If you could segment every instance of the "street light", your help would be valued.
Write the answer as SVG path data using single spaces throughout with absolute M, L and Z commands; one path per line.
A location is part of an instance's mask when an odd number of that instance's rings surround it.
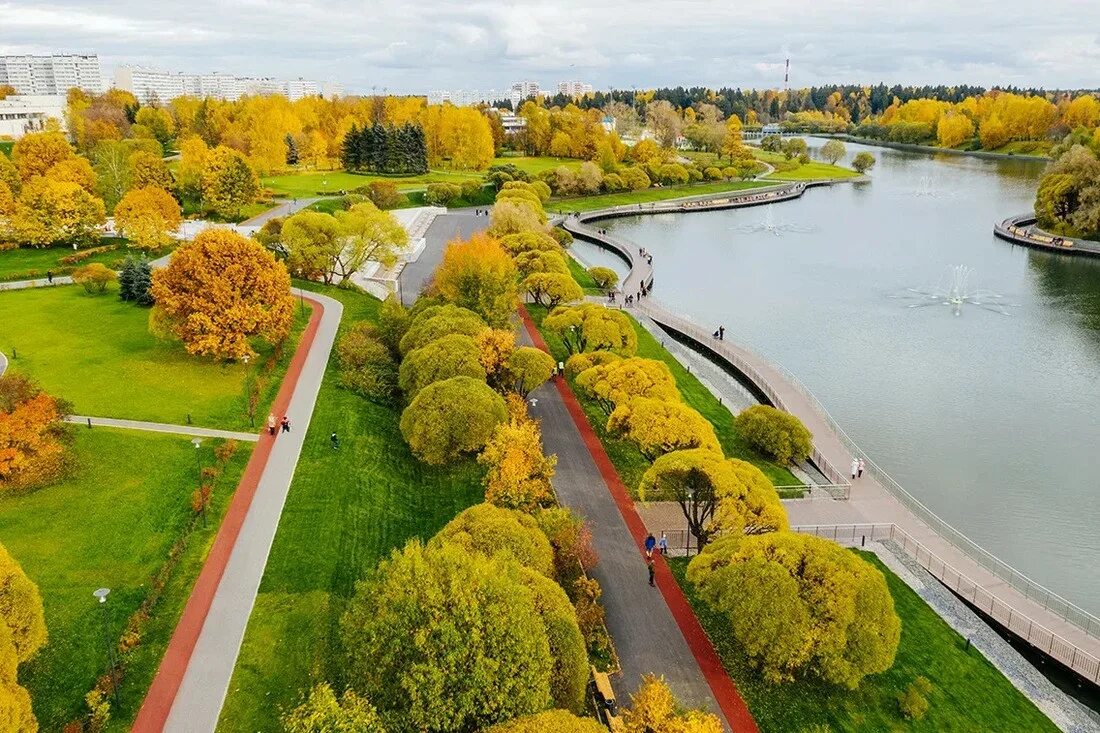
M 693 489 L 689 487 L 687 491 L 688 521 L 687 532 L 685 536 L 685 555 L 690 557 L 690 549 L 691 527 L 690 516 L 694 510 L 692 505 L 693 495 Z
M 205 529 L 207 525 L 206 512 L 206 498 L 203 494 L 202 475 L 201 462 L 199 450 L 203 441 L 199 437 L 194 437 L 191 442 L 195 448 L 196 465 L 197 473 L 198 488 L 200 503 L 200 512 L 202 516 L 203 526 Z
M 119 697 L 115 655 L 114 647 L 111 642 L 110 635 L 110 611 L 106 604 L 107 597 L 110 592 L 109 588 L 104 587 L 98 589 L 93 592 L 93 596 L 98 599 L 99 604 L 103 609 L 104 631 L 104 638 L 107 649 L 112 691 L 115 702 L 117 706 Z

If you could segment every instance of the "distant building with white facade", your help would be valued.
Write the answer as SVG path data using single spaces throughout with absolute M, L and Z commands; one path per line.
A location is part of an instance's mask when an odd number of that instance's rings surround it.
M 104 87 L 100 63 L 97 55 L 56 54 L 47 56 L 17 55 L 0 56 L 0 85 L 11 85 L 19 95 L 39 96 L 50 95 L 65 95 L 72 88 L 79 88 L 91 93 L 101 93 Z
M 460 90 L 434 90 L 427 93 L 427 103 L 432 104 L 441 104 L 447 101 L 456 106 L 472 106 L 482 104 L 491 104 L 501 98 L 496 89 L 480 90 Z
M 510 94 L 510 99 L 514 108 L 518 108 L 523 100 L 534 97 L 538 97 L 542 93 L 538 82 L 529 80 L 525 80 L 514 83 L 511 87 Z
M 20 139 L 26 133 L 44 130 L 49 119 L 55 119 L 64 130 L 64 116 L 67 100 L 66 95 L 11 95 L 0 101 L 0 138 Z
M 503 129 L 506 134 L 514 134 L 524 129 L 527 123 L 526 119 L 517 115 L 507 113 L 507 111 L 499 111 Z
M 133 93 L 143 105 L 155 99 L 164 102 L 179 96 L 188 95 L 219 98 L 233 101 L 247 95 L 259 95 L 282 94 L 293 100 L 328 92 L 334 94 L 339 87 L 300 78 L 292 80 L 281 80 L 269 77 L 243 77 L 220 73 L 194 74 L 142 68 L 133 66 L 120 66 L 115 73 L 115 87 Z
M 561 81 L 558 85 L 558 93 L 566 96 L 575 97 L 580 97 L 593 92 L 593 85 L 577 81 Z

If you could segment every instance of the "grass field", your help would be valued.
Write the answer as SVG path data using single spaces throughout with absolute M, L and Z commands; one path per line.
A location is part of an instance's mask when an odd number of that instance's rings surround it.
M 12 155 L 12 150 L 14 146 L 14 141 L 6 140 L 0 140 L 0 153 L 7 155 L 10 158 Z
M 189 438 L 132 431 L 77 428 L 74 447 L 75 466 L 70 479 L 27 495 L 0 497 L 0 539 L 39 588 L 44 601 L 49 641 L 35 659 L 20 668 L 20 681 L 29 688 L 41 730 L 58 731 L 68 721 L 85 712 L 84 696 L 107 667 L 102 613 L 91 591 L 109 586 L 110 638 L 116 642 L 127 620 L 147 594 L 153 576 L 165 560 L 169 548 L 186 528 L 191 516 L 189 497 L 196 484 L 196 451 Z M 112 710 L 112 722 L 118 730 L 126 730 L 151 680 L 250 452 L 250 445 L 242 445 L 215 487 L 207 530 L 199 529 L 192 535 L 142 643 L 133 654 L 121 693 L 122 708 Z M 213 440 L 199 448 L 203 465 L 213 465 Z
M 481 471 L 472 460 L 444 470 L 423 465 L 411 456 L 398 430 L 398 411 L 377 406 L 337 386 L 337 373 L 330 361 L 249 624 L 218 727 L 222 731 L 273 731 L 281 729 L 278 719 L 282 709 L 293 707 L 314 682 L 329 678 L 341 690 L 342 655 L 338 646 L 337 623 L 356 581 L 390 551 L 413 537 L 429 538 L 461 510 L 482 500 Z M 342 329 L 359 320 L 376 318 L 379 302 L 370 296 L 329 288 L 321 291 L 344 302 Z M 341 450 L 333 452 L 327 436 L 335 430 L 341 438 Z
M 810 730 L 815 724 L 835 733 L 881 733 L 888 732 L 969 733 L 973 731 L 997 731 L 1001 733 L 1054 733 L 1058 729 L 975 649 L 965 649 L 965 640 L 950 628 L 921 598 L 870 553 L 859 553 L 884 572 L 902 624 L 902 634 L 895 664 L 888 672 L 866 678 L 855 692 L 816 681 L 803 680 L 778 686 L 765 683 L 747 663 L 741 647 L 728 631 L 728 621 L 696 597 L 685 577 L 687 561 L 678 557 L 669 562 L 699 619 L 763 733 L 784 733 Z M 896 697 L 919 675 L 927 677 L 933 686 L 929 711 L 922 721 L 905 721 L 899 716 Z
M 602 294 L 605 292 L 601 288 L 597 287 L 596 283 L 583 265 L 573 257 L 567 253 L 566 260 L 572 277 L 586 294 Z
M 791 171 L 776 171 L 765 176 L 765 180 L 790 180 L 805 181 L 835 178 L 851 178 L 861 175 L 854 170 L 817 161 L 811 161 Z
M 31 248 L 22 248 L 0 251 L 0 281 L 11 281 L 44 278 L 49 270 L 56 276 L 68 274 L 77 268 L 92 263 L 101 263 L 117 269 L 129 254 L 140 256 L 142 252 L 121 247 L 114 250 L 95 254 L 77 264 L 63 265 L 58 261 L 75 253 L 69 247 Z M 171 248 L 144 253 L 148 259 L 155 259 L 169 252 Z M 114 238 L 105 238 L 95 246 L 115 244 L 124 244 L 125 240 Z
M 77 285 L 0 293 L 0 348 L 11 360 L 11 367 L 32 376 L 43 388 L 70 401 L 76 414 L 185 424 L 189 414 L 194 425 L 232 429 L 248 429 L 246 379 L 261 368 L 274 351 L 270 346 L 257 347 L 261 354 L 251 364 L 225 363 L 188 355 L 178 342 L 157 340 L 147 329 L 149 310 L 120 301 L 114 290 L 102 295 L 88 295 Z M 266 408 L 274 397 L 305 319 L 298 313 L 298 323 L 264 389 L 257 414 L 258 423 L 266 419 Z
M 506 155 L 494 159 L 492 165 L 514 165 L 530 175 L 536 175 L 545 171 L 564 166 L 575 169 L 579 167 L 583 161 L 576 159 L 539 156 Z
M 649 332 L 632 319 L 638 338 L 637 356 L 662 361 L 669 367 L 686 404 L 700 412 L 714 427 L 726 457 L 749 461 L 761 469 L 775 485 L 788 485 L 801 483 L 787 469 L 770 462 L 753 451 L 733 429 L 732 415 L 693 374 L 689 373 Z M 605 429 L 607 416 L 595 403 L 588 400 L 578 391 L 574 389 L 590 423 L 600 439 L 628 490 L 635 496 L 642 475 L 651 464 L 632 442 L 611 438 Z M 553 333 L 539 329 L 556 360 L 565 361 L 566 353 L 559 338 Z M 527 309 L 536 324 L 540 325 L 547 312 L 547 308 L 528 304 Z M 647 496 L 647 501 L 663 498 Z
M 351 173 L 340 170 L 334 171 L 301 171 L 262 178 L 262 184 L 278 196 L 297 198 L 304 198 L 322 195 L 336 195 L 380 180 L 393 182 L 402 191 L 422 189 L 429 183 L 460 183 L 470 180 L 481 180 L 483 173 L 476 171 L 457 171 L 433 170 L 424 175 L 412 176 L 387 176 L 372 174 Z
M 669 186 L 638 191 L 573 198 L 550 199 L 546 205 L 547 212 L 586 211 L 608 207 L 655 202 L 678 198 L 745 190 L 762 186 L 768 184 L 752 181 L 734 181 L 691 184 L 680 186 Z

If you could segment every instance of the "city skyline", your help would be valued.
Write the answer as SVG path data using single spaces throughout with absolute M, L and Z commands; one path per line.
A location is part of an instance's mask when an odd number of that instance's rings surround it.
M 1041 8 L 1021 3 L 962 7 L 939 0 L 902 8 L 828 1 L 808 6 L 787 0 L 769 4 L 766 14 L 752 8 L 700 5 L 694 2 L 635 3 L 627 13 L 621 8 L 560 4 L 550 7 L 524 3 L 509 6 L 382 3 L 369 8 L 369 25 L 346 22 L 365 12 L 361 5 L 347 2 L 260 7 L 252 2 L 224 8 L 202 0 L 153 6 L 121 0 L 94 3 L 72 0 L 45 7 L 27 0 L 0 2 L 5 21 L 0 33 L 0 54 L 98 53 L 107 79 L 121 65 L 140 65 L 198 74 L 216 71 L 249 77 L 331 79 L 351 93 L 423 94 L 431 89 L 504 89 L 516 79 L 586 79 L 598 90 L 682 86 L 780 88 L 785 58 L 791 58 L 792 87 L 829 83 L 970 84 L 1081 89 L 1097 85 L 1092 70 L 1100 59 L 1100 38 L 1083 29 L 1100 26 L 1100 6 L 1077 6 L 1065 0 Z M 872 42 L 885 31 L 891 36 L 889 49 Z M 659 20 L 661 33 L 651 33 Z

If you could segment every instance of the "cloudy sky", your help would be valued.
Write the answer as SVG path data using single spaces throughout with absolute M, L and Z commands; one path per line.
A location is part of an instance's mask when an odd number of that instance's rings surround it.
M 349 92 L 381 91 L 422 93 L 432 89 L 501 89 L 524 77 L 549 86 L 563 79 L 579 79 L 601 89 L 685 85 L 767 87 L 781 86 L 783 60 L 790 56 L 793 87 L 828 82 L 966 83 L 1058 87 L 1100 87 L 1100 0 L 892 0 L 765 0 L 761 2 L 674 0 L 601 3 L 597 0 L 546 0 L 542 2 L 448 2 L 441 0 L 219 0 L 0 0 L 0 53 L 98 52 L 108 79 L 115 66 L 126 63 L 193 72 L 219 71 L 241 75 L 300 77 L 342 83 Z

